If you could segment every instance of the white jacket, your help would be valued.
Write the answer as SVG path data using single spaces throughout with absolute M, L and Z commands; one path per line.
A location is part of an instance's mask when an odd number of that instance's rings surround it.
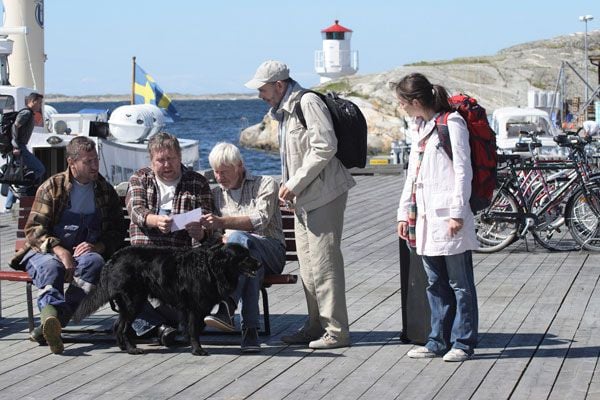
M 441 146 L 435 126 L 435 116 L 427 122 L 422 121 L 411 131 L 412 143 L 407 176 L 399 204 L 397 221 L 408 221 L 408 213 L 412 184 L 416 170 L 419 141 L 432 132 L 426 145 L 417 181 L 416 197 L 417 207 L 416 240 L 416 250 L 418 254 L 430 256 L 453 255 L 479 248 L 475 232 L 474 217 L 469 204 L 471 189 L 472 171 L 470 157 L 469 134 L 464 119 L 455 111 L 448 116 L 448 127 L 452 148 L 453 160 L 450 159 Z M 452 238 L 448 232 L 448 218 L 462 218 L 464 222 L 463 228 Z

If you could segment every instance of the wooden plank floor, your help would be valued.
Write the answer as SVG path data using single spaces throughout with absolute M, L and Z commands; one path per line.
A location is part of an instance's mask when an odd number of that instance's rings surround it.
M 480 311 L 480 344 L 473 359 L 464 363 L 444 363 L 441 359 L 411 360 L 405 354 L 414 346 L 400 342 L 401 316 L 398 242 L 395 233 L 395 214 L 403 177 L 397 175 L 357 177 L 358 185 L 350 192 L 342 247 L 346 263 L 346 289 L 353 344 L 350 348 L 322 351 L 284 345 L 279 341 L 282 334 L 292 332 L 301 325 L 306 310 L 302 285 L 283 285 L 269 289 L 273 335 L 264 339 L 262 354 L 241 356 L 236 337 L 205 336 L 210 357 L 193 357 L 187 347 L 164 349 L 151 344 L 141 345 L 148 353 L 141 356 L 130 356 L 119 351 L 112 341 L 66 343 L 64 355 L 51 355 L 48 350 L 28 341 L 23 284 L 2 282 L 2 318 L 0 322 L 0 399 L 65 399 L 163 399 L 167 398 L 190 399 L 511 399 L 600 399 L 600 373 L 597 368 L 600 349 L 600 254 L 584 252 L 551 253 L 530 243 L 529 253 L 521 241 L 501 253 L 473 256 Z M 1 263 L 4 269 L 13 249 L 14 221 L 9 214 L 0 217 Z M 83 322 L 91 327 L 109 327 L 115 316 L 106 308 Z M 297 272 L 298 264 L 289 263 L 286 272 Z

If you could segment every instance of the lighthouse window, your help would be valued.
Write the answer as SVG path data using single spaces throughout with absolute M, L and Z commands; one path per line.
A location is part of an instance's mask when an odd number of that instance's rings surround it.
M 344 40 L 344 32 L 326 32 L 326 39 L 329 40 Z

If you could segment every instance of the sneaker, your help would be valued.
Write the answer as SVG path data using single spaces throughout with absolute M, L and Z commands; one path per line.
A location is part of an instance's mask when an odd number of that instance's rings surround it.
M 421 346 L 413 349 L 408 352 L 407 355 L 410 358 L 433 358 L 437 357 L 437 354 L 426 347 L 425 346 Z
M 258 338 L 258 333 L 257 328 L 247 328 L 242 330 L 241 351 L 243 353 L 256 353 L 260 352 L 260 344 Z
M 453 348 L 451 350 L 446 353 L 443 357 L 443 360 L 447 362 L 462 362 L 467 360 L 471 358 L 473 354 L 470 354 L 461 349 Z
M 42 325 L 38 325 L 40 326 L 35 327 L 33 331 L 30 334 L 30 341 L 38 343 L 40 345 L 47 345 L 46 341 L 43 335 L 43 329 Z
M 303 328 L 291 335 L 285 335 L 281 337 L 281 341 L 287 344 L 307 344 L 319 338 L 314 336 L 310 336 Z
M 314 349 L 332 349 L 337 348 L 346 347 L 350 346 L 350 340 L 341 340 L 334 336 L 325 333 L 320 339 L 314 340 L 309 343 L 309 348 Z
M 62 328 L 60 322 L 58 318 L 54 316 L 50 316 L 45 319 L 42 328 L 43 336 L 48 344 L 52 353 L 56 354 L 60 354 L 64 351 L 64 347 L 61 336 L 61 332 Z
M 221 301 L 218 310 L 216 314 L 206 316 L 204 319 L 205 324 L 210 327 L 229 332 L 235 331 L 235 327 L 233 323 L 232 313 L 230 309 L 229 305 L 227 301 Z

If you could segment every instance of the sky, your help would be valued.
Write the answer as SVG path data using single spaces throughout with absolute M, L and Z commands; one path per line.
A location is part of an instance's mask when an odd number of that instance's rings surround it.
M 585 31 L 585 24 L 577 17 L 589 14 L 597 17 L 588 23 L 588 31 L 600 29 L 600 0 L 522 0 L 456 1 L 312 0 L 291 1 L 279 0 L 169 0 L 45 0 L 46 93 L 72 95 L 126 94 L 131 91 L 131 58 L 136 55 L 138 64 L 150 74 L 166 93 L 210 94 L 225 93 L 252 93 L 242 85 L 251 78 L 258 65 L 266 59 L 278 59 L 288 64 L 292 77 L 308 88 L 317 84 L 320 78 L 314 71 L 314 52 L 322 48 L 321 30 L 330 26 L 338 19 L 341 25 L 353 30 L 351 47 L 359 52 L 359 74 L 380 73 L 412 62 L 448 59 L 458 57 L 492 55 L 504 48 L 526 42 Z

